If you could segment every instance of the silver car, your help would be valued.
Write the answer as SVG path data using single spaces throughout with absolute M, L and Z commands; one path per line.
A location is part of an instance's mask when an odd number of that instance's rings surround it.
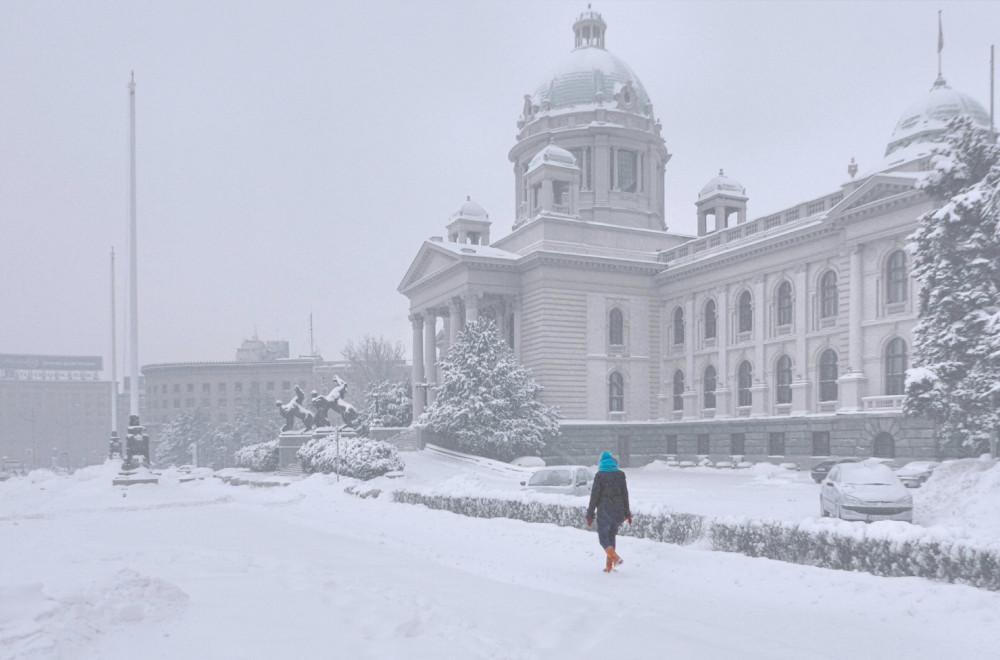
M 526 482 L 522 480 L 521 484 L 527 490 L 539 492 L 575 495 L 589 495 L 593 479 L 593 475 L 587 467 L 581 466 L 557 466 L 537 469 Z
M 896 474 L 905 487 L 916 488 L 920 486 L 929 479 L 934 470 L 942 464 L 940 462 L 930 461 L 912 461 L 895 471 Z
M 872 462 L 841 463 L 834 466 L 822 483 L 820 497 L 821 517 L 831 516 L 845 520 L 862 521 L 892 520 L 912 522 L 913 501 L 910 494 L 897 477 L 887 466 Z

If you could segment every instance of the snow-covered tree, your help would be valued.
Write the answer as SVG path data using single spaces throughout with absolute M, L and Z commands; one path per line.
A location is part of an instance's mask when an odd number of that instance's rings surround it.
M 412 421 L 412 406 L 411 385 L 407 380 L 403 382 L 382 382 L 371 385 L 365 395 L 367 405 L 360 415 L 357 428 L 360 435 L 367 436 L 371 427 L 408 427 Z
M 349 340 L 341 353 L 344 359 L 348 362 L 350 375 L 348 379 L 351 390 L 356 393 L 367 392 L 371 384 L 394 381 L 403 377 L 405 370 L 404 348 L 400 342 L 393 343 L 390 339 L 366 334 L 357 341 Z
M 539 455 L 544 446 L 559 434 L 558 412 L 536 400 L 541 388 L 522 365 L 518 363 L 512 351 L 500 337 L 494 322 L 488 319 L 479 319 L 466 326 L 448 352 L 447 359 L 440 364 L 440 385 L 435 388 L 435 400 L 420 418 L 420 423 L 443 436 L 456 450 L 506 461 L 520 455 Z
M 914 330 L 913 365 L 907 375 L 905 413 L 926 416 L 936 423 L 939 443 L 973 455 L 988 449 L 990 435 L 1000 422 L 996 405 L 1000 398 L 1000 208 L 1000 150 L 991 132 L 977 127 L 967 118 L 958 118 L 950 124 L 946 140 L 932 155 L 932 171 L 925 181 L 925 190 L 947 201 L 940 208 L 923 215 L 909 245 L 914 258 L 914 274 L 920 284 L 919 320 Z
M 200 409 L 196 409 L 190 412 L 183 412 L 164 424 L 160 431 L 154 452 L 156 464 L 162 466 L 191 464 L 192 460 L 191 445 L 200 446 L 208 441 L 215 435 L 215 430 L 209 422 L 208 416 Z
M 244 400 L 238 407 L 231 422 L 218 425 L 216 432 L 216 445 L 227 448 L 223 451 L 230 457 L 237 448 L 269 441 L 277 437 L 283 424 L 283 419 L 276 411 L 273 398 L 259 395 Z

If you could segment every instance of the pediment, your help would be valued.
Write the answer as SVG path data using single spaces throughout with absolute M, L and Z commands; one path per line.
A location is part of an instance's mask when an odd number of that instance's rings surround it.
M 835 212 L 842 213 L 857 208 L 868 205 L 881 199 L 895 196 L 913 189 L 914 185 L 913 179 L 906 177 L 894 177 L 890 175 L 877 175 L 872 178 L 847 196 L 835 207 Z
M 430 276 L 447 269 L 460 261 L 459 257 L 451 252 L 437 246 L 432 242 L 426 241 L 421 247 L 398 288 L 400 293 L 415 283 Z

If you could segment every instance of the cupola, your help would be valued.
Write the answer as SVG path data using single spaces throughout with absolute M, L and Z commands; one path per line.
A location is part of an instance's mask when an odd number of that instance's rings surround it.
M 744 186 L 737 181 L 725 175 L 721 168 L 718 175 L 709 181 L 701 190 L 696 203 L 698 218 L 698 235 L 702 236 L 710 232 L 728 228 L 730 216 L 736 215 L 736 224 L 745 223 L 748 198 Z M 708 220 L 710 215 L 713 219 L 711 230 Z
M 450 221 L 446 228 L 449 242 L 476 245 L 490 245 L 490 229 L 491 223 L 487 212 L 479 205 L 473 201 L 468 195 L 466 200 L 458 211 L 452 214 Z

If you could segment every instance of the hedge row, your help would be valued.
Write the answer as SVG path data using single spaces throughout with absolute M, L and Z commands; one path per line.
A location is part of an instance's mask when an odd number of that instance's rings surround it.
M 243 447 L 234 452 L 234 465 L 239 468 L 245 468 L 257 472 L 271 472 L 277 470 L 279 465 L 278 452 L 278 439 L 273 440 Z
M 632 524 L 623 526 L 620 535 L 676 544 L 688 544 L 701 540 L 711 549 L 831 569 L 868 572 L 880 576 L 897 577 L 912 576 L 968 585 L 991 590 L 1000 590 L 1000 549 L 975 547 L 959 542 L 932 538 L 884 537 L 867 533 L 867 528 L 852 523 L 843 531 L 822 528 L 814 524 L 798 524 L 786 522 L 716 518 L 664 511 L 653 513 L 634 513 Z M 585 507 L 554 504 L 534 501 L 465 496 L 433 495 L 396 489 L 392 494 L 394 502 L 423 505 L 427 507 L 479 518 L 505 518 L 586 529 Z

